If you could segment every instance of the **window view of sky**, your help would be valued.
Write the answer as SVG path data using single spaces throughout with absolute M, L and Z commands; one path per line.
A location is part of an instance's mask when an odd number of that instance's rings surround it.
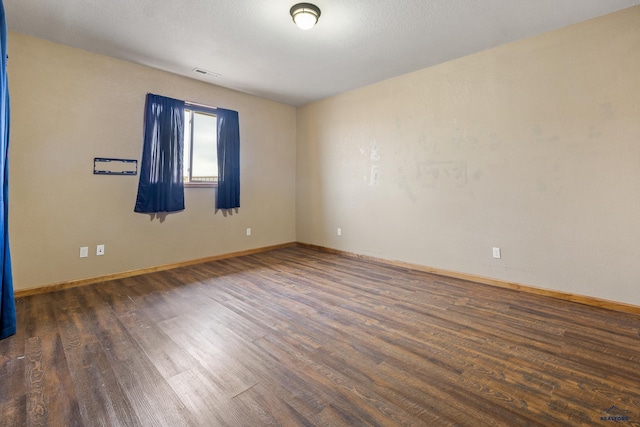
M 196 181 L 200 178 L 217 176 L 218 172 L 217 159 L 217 145 L 216 140 L 217 134 L 217 124 L 216 117 L 211 115 L 195 112 L 194 119 L 192 147 L 193 151 L 192 180 Z M 185 171 L 185 177 L 188 177 L 188 167 L 190 156 L 191 127 L 189 121 L 191 111 L 185 111 L 184 159 Z

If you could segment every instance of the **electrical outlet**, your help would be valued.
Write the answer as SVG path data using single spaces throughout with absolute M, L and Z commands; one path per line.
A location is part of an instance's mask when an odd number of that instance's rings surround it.
M 493 247 L 493 258 L 498 259 L 502 258 L 501 257 L 501 251 L 499 247 Z
M 80 258 L 84 258 L 88 257 L 88 250 L 89 248 L 85 246 L 86 247 L 80 247 Z
M 99 256 L 104 255 L 105 249 L 105 245 L 103 244 L 99 245 L 97 245 L 96 250 L 96 255 Z
M 342 235 L 342 231 L 341 228 L 337 228 L 337 236 L 341 236 Z
M 251 232 L 251 228 L 247 228 L 246 231 L 246 236 L 251 236 L 252 230 Z

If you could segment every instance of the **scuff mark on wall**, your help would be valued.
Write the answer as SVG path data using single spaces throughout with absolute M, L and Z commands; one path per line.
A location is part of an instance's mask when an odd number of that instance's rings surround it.
M 450 161 L 446 162 L 423 162 L 417 164 L 417 181 L 421 182 L 423 186 L 430 188 L 435 188 L 439 181 L 444 180 L 451 182 L 458 187 L 462 187 L 466 186 L 468 182 L 467 171 L 467 163 L 463 161 Z
M 600 105 L 600 107 L 603 111 L 605 115 L 605 116 L 608 120 L 612 120 L 615 116 L 611 102 L 607 102 Z
M 426 132 L 423 130 L 418 138 L 417 142 L 418 146 L 423 147 L 424 151 L 430 154 L 437 154 L 440 152 L 438 144 L 436 141 L 431 141 L 427 139 Z
M 542 179 L 538 179 L 536 183 L 536 188 L 538 192 L 543 193 L 547 191 L 547 184 Z
M 559 138 L 557 134 L 549 135 L 544 132 L 540 124 L 533 125 L 533 134 L 536 142 L 540 144 L 550 143 L 554 143 L 558 142 Z
M 407 179 L 407 177 L 402 167 L 398 167 L 398 174 L 400 178 L 398 182 L 398 187 L 404 192 L 411 202 L 415 204 L 417 200 Z
M 372 161 L 378 161 L 380 160 L 380 156 L 378 152 L 378 148 L 377 143 L 375 140 L 371 142 L 371 156 L 370 156 Z
M 596 139 L 602 136 L 602 133 L 594 126 L 590 126 L 589 131 L 587 137 L 590 139 Z
M 368 186 L 375 187 L 379 185 L 380 171 L 380 166 L 372 162 L 379 162 L 381 158 L 378 149 L 377 140 L 370 141 L 370 158 L 371 162 L 369 174 L 369 179 Z
M 379 182 L 379 165 L 372 165 L 371 167 L 369 183 L 369 186 L 378 186 Z

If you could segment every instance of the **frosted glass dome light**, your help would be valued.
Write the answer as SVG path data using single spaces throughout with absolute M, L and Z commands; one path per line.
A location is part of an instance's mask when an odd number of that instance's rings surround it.
M 321 13 L 320 9 L 316 6 L 312 4 L 308 3 L 300 3 L 295 5 L 290 9 L 290 13 L 294 21 L 298 27 L 304 30 L 308 30 L 312 28 L 317 23 Z

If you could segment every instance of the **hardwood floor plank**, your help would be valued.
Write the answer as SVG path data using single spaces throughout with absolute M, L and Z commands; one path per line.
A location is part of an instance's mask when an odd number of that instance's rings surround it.
M 120 386 L 133 408 L 136 414 L 144 425 L 165 426 L 186 426 L 192 424 L 191 416 L 169 385 L 146 355 L 138 344 L 119 321 L 114 312 L 107 308 L 100 307 L 96 311 L 96 334 L 112 367 Z
M 138 291 L 135 285 L 137 282 L 133 276 L 129 278 L 121 279 L 103 283 L 99 286 L 91 286 L 95 293 L 118 315 L 125 314 L 138 309 L 134 298 L 142 298 L 143 294 L 142 290 Z
M 27 397 L 25 393 L 13 399 L 9 399 L 0 402 L 0 427 L 6 427 L 27 426 Z
M 93 334 L 96 320 L 95 309 L 79 308 L 64 310 L 58 314 L 59 328 L 63 337 L 63 346 L 77 394 L 81 416 L 85 426 L 140 426 L 144 425 L 135 412 L 124 392 L 97 336 Z
M 26 352 L 27 365 L 26 378 L 28 398 L 27 411 L 28 425 L 33 426 L 43 426 L 47 424 L 47 405 L 43 382 L 44 373 L 43 367 L 41 341 L 40 337 L 32 337 L 27 340 L 26 345 Z
M 208 374 L 198 367 L 194 367 L 194 369 L 180 373 L 168 380 L 171 386 L 187 409 L 193 414 L 194 425 L 201 426 L 229 426 L 260 425 L 248 415 L 245 409 L 232 403 L 232 399 L 225 394 L 211 381 Z
M 25 372 L 26 363 L 25 356 L 25 347 L 26 339 L 25 324 L 29 319 L 26 313 L 24 298 L 16 301 L 16 310 L 18 318 L 22 320 L 17 323 L 16 334 L 3 340 L 0 340 L 0 405 L 10 401 L 19 404 L 24 401 L 26 405 L 26 393 Z M 16 400 L 16 396 L 24 396 L 25 398 Z M 26 406 L 23 408 L 26 417 Z
M 193 329 L 189 316 L 167 320 L 161 323 L 162 327 L 176 344 L 186 350 L 207 373 L 208 380 L 217 387 L 219 393 L 223 393 L 228 399 L 255 385 L 257 381 L 254 374 L 235 361 L 243 355 L 228 351 L 222 346 L 216 345 L 215 338 L 211 337 L 206 328 Z
M 390 405 L 378 396 L 365 389 L 360 390 L 351 386 L 349 381 L 336 370 L 324 363 L 313 354 L 300 353 L 293 344 L 286 342 L 283 337 L 266 336 L 260 340 L 256 344 L 273 357 L 283 362 L 293 370 L 308 383 L 315 384 L 325 395 L 333 397 L 317 416 L 323 418 L 323 413 L 337 415 L 341 414 L 345 411 L 345 407 L 358 408 L 358 412 L 351 410 L 351 416 L 357 421 L 355 425 L 398 425 L 398 420 L 394 421 L 393 418 L 402 420 L 402 424 L 409 422 L 410 417 L 394 411 Z
M 187 370 L 191 369 L 196 362 L 183 347 L 178 346 L 157 324 L 149 319 L 145 314 L 138 311 L 133 311 L 125 315 L 117 316 L 119 320 L 162 376 L 164 379 L 169 378 Z
M 293 407 L 288 401 L 292 398 L 289 394 L 282 391 L 279 387 L 275 388 L 268 385 L 259 384 L 235 397 L 234 401 L 241 402 L 244 407 L 256 414 L 259 420 L 259 425 L 269 426 L 269 425 L 286 427 L 307 426 L 313 426 L 312 421 Z
M 24 324 L 24 330 L 27 338 L 36 337 L 40 337 L 49 334 L 57 333 L 55 317 L 55 306 L 52 305 L 47 298 L 25 297 L 25 309 L 24 318 L 30 320 Z
M 52 424 L 51 419 L 60 420 L 60 424 L 71 426 L 81 426 L 81 419 L 77 399 L 68 368 L 61 340 L 57 333 L 52 336 L 34 337 L 28 339 L 26 345 L 26 356 L 27 364 L 26 381 L 28 389 L 27 416 L 28 420 L 27 424 L 31 426 L 44 426 Z

